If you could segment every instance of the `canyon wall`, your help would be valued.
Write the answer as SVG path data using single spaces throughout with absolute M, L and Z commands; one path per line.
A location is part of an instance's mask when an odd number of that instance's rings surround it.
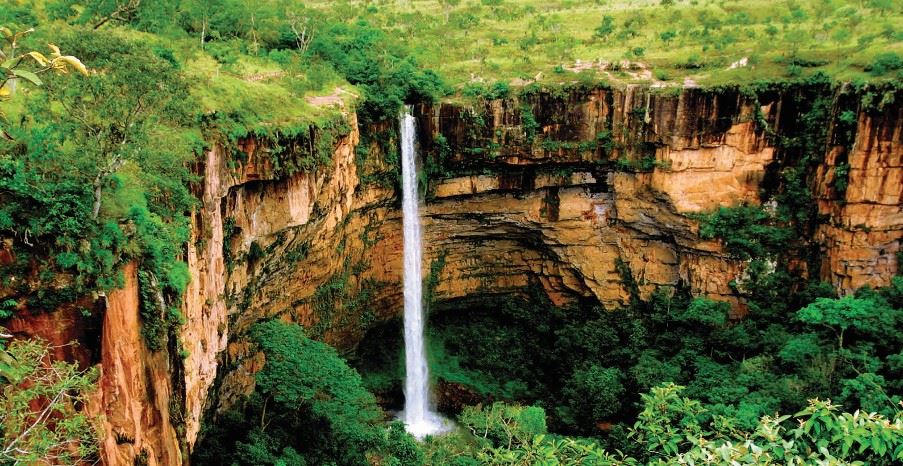
M 684 89 L 678 92 L 634 87 L 623 89 L 591 89 L 557 94 L 544 92 L 472 105 L 445 103 L 416 106 L 420 146 L 430 177 L 424 216 L 425 270 L 440 257 L 446 259 L 438 277 L 435 300 L 520 291 L 539 284 L 557 305 L 588 298 L 612 309 L 630 302 L 632 285 L 643 299 L 657 288 L 683 286 L 694 294 L 731 302 L 735 317 L 745 314 L 743 299 L 730 284 L 743 276 L 745 262 L 726 253 L 719 241 L 700 239 L 694 214 L 741 203 L 758 204 L 780 189 L 776 174 L 805 155 L 778 140 L 797 136 L 810 108 L 804 104 L 811 93 L 790 89 L 748 95 L 735 90 Z M 392 154 L 373 142 L 364 163 L 340 149 L 329 179 L 308 194 L 296 192 L 298 184 L 285 179 L 253 187 L 234 187 L 222 204 L 226 216 L 233 216 L 240 232 L 233 242 L 237 251 L 263 250 L 265 254 L 237 263 L 225 286 L 231 304 L 228 349 L 218 361 L 222 368 L 208 407 L 214 414 L 253 390 L 253 374 L 262 361 L 243 335 L 255 321 L 275 316 L 303 324 L 313 335 L 349 352 L 371 324 L 401 312 L 401 221 L 392 184 L 373 182 L 374 174 L 392 175 Z M 833 123 L 844 108 L 835 102 L 820 125 L 828 125 L 827 136 L 812 156 L 824 158 L 807 179 L 822 216 L 811 238 L 800 238 L 800 243 L 820 247 L 820 268 L 812 271 L 801 256 L 793 272 L 830 281 L 844 294 L 863 284 L 884 285 L 894 276 L 903 228 L 900 203 L 901 107 L 855 111 L 856 128 L 847 142 L 835 137 Z M 292 199 L 305 199 L 311 206 L 292 226 L 254 219 L 280 211 L 280 219 L 293 218 Z M 835 188 L 838 164 L 848 165 L 849 184 L 844 194 Z M 392 122 L 361 129 L 366 135 L 386 137 Z M 830 93 L 822 99 L 841 101 Z
M 851 150 L 836 146 L 829 147 L 825 164 L 817 170 L 815 187 L 819 212 L 825 219 L 819 224 L 814 240 L 822 245 L 824 253 L 819 276 L 846 294 L 863 286 L 885 286 L 900 269 L 900 264 L 903 221 L 903 105 L 889 105 L 885 110 L 861 113 L 856 121 L 855 140 Z M 836 176 L 837 167 L 841 164 L 848 166 L 848 185 L 843 196 L 832 198 L 828 187 Z M 898 91 L 896 98 L 898 103 L 902 97 Z
M 737 317 L 746 311 L 730 282 L 742 276 L 745 263 L 725 252 L 719 241 L 700 239 L 694 214 L 740 203 L 758 204 L 780 187 L 775 174 L 801 157 L 775 141 L 799 131 L 804 109 L 798 104 L 801 90 L 785 89 L 750 96 L 735 90 L 628 88 L 622 89 L 577 89 L 566 92 L 543 91 L 471 105 L 444 103 L 416 105 L 420 145 L 430 177 L 424 216 L 425 271 L 441 256 L 446 264 L 438 274 L 437 300 L 516 291 L 540 285 L 557 305 L 588 299 L 614 309 L 629 302 L 632 292 L 646 298 L 658 287 L 687 287 L 692 293 L 731 302 Z M 254 374 L 263 363 L 247 334 L 255 323 L 273 317 L 305 325 L 309 334 L 348 353 L 373 324 L 397 316 L 402 308 L 402 231 L 394 185 L 394 120 L 359 128 L 353 112 L 346 113 L 350 130 L 334 140 L 333 161 L 312 171 L 284 174 L 272 166 L 267 145 L 249 139 L 236 148 L 216 144 L 197 165 L 199 207 L 192 217 L 192 237 L 185 252 L 192 278 L 182 306 L 186 322 L 177 332 L 183 355 L 149 351 L 139 339 L 137 291 L 132 268 L 126 268 L 127 287 L 106 297 L 102 321 L 92 323 L 71 310 L 31 316 L 25 311 L 10 327 L 19 335 L 49 334 L 61 328 L 73 329 L 53 338 L 90 342 L 92 333 L 102 335 L 89 354 L 60 354 L 102 366 L 103 376 L 97 411 L 106 415 L 103 461 L 107 464 L 132 464 L 140 454 L 152 464 L 181 464 L 197 440 L 201 427 L 254 389 Z M 885 285 L 897 271 L 903 224 L 900 197 L 903 192 L 903 105 L 865 110 L 829 94 L 835 103 L 826 122 L 830 136 L 818 151 L 823 160 L 807 176 L 820 216 L 807 243 L 821 247 L 818 268 L 799 265 L 797 273 L 818 276 L 846 293 L 862 285 Z M 849 139 L 835 137 L 837 114 L 851 107 L 856 120 Z

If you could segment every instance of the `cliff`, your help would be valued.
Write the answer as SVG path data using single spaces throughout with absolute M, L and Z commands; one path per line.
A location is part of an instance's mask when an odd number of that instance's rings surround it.
M 757 204 L 781 187 L 774 174 L 799 160 L 802 154 L 775 141 L 800 134 L 806 91 L 788 87 L 752 95 L 733 90 L 627 88 L 532 92 L 477 104 L 443 103 L 416 106 L 420 145 L 430 177 L 424 216 L 425 269 L 440 256 L 446 257 L 434 299 L 441 301 L 478 294 L 514 292 L 539 283 L 556 305 L 586 298 L 612 309 L 629 301 L 632 281 L 643 298 L 660 286 L 686 286 L 693 293 L 731 302 L 737 316 L 744 314 L 743 302 L 729 283 L 743 275 L 745 262 L 726 253 L 718 241 L 700 239 L 693 214 L 743 202 Z M 192 278 L 181 309 L 186 319 L 177 336 L 186 353 L 148 351 L 140 340 L 137 291 L 133 267 L 126 268 L 126 287 L 104 299 L 102 322 L 90 324 L 71 309 L 31 316 L 26 311 L 9 326 L 20 335 L 51 335 L 65 328 L 53 341 L 89 341 L 97 325 L 102 342 L 85 345 L 87 353 L 59 355 L 103 366 L 103 376 L 96 411 L 105 414 L 103 456 L 105 464 L 131 464 L 140 456 L 152 464 L 181 464 L 196 442 L 203 417 L 211 418 L 251 391 L 262 360 L 245 334 L 255 322 L 274 317 L 303 324 L 311 335 L 350 352 L 371 325 L 401 312 L 402 227 L 393 182 L 394 122 L 359 127 L 353 112 L 347 113 L 348 131 L 332 140 L 333 160 L 317 169 L 286 174 L 272 164 L 268 143 L 248 139 L 235 148 L 216 143 L 197 166 L 199 207 L 192 217 L 192 237 L 185 252 Z M 801 242 L 818 250 L 821 262 L 810 265 L 805 254 L 787 251 L 799 259 L 797 273 L 815 275 L 847 293 L 862 285 L 884 285 L 897 270 L 903 224 L 900 199 L 903 189 L 903 105 L 866 108 L 834 91 L 825 97 L 834 103 L 825 122 L 828 134 L 806 179 L 820 217 Z M 839 113 L 852 108 L 855 121 L 849 137 L 840 137 Z

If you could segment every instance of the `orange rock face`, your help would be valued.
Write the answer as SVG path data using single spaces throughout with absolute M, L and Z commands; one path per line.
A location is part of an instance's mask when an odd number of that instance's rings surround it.
M 697 222 L 687 214 L 743 203 L 757 204 L 769 170 L 782 163 L 756 118 L 777 129 L 784 118 L 780 94 L 761 104 L 735 93 L 709 94 L 689 89 L 677 95 L 654 94 L 647 89 L 631 88 L 621 91 L 590 91 L 554 99 L 542 97 L 526 103 L 542 124 L 535 131 L 552 144 L 529 143 L 519 114 L 525 103 L 496 100 L 477 110 L 447 104 L 419 107 L 418 127 L 424 153 L 441 133 L 450 147 L 448 166 L 459 175 L 433 182 L 424 208 L 424 269 L 441 256 L 445 257 L 435 298 L 445 300 L 478 294 L 516 291 L 539 284 L 554 303 L 564 305 L 578 298 L 592 298 L 613 309 L 630 300 L 623 274 L 626 270 L 644 298 L 661 286 L 686 286 L 695 294 L 731 302 L 736 316 L 745 314 L 745 306 L 730 284 L 743 275 L 744 263 L 725 254 L 719 242 L 699 239 Z M 214 374 L 189 380 L 188 400 L 197 395 L 211 414 L 227 408 L 253 389 L 253 377 L 261 360 L 244 335 L 255 321 L 275 317 L 300 323 L 318 337 L 341 348 L 353 348 L 370 322 L 398 315 L 401 309 L 401 221 L 392 189 L 360 180 L 370 172 L 390 169 L 380 154 L 373 154 L 361 174 L 352 162 L 355 134 L 336 147 L 335 165 L 314 173 L 276 181 L 258 177 L 252 186 L 238 178 L 205 203 L 205 210 L 233 219 L 239 233 L 228 244 L 239 256 L 255 243 L 266 255 L 253 261 L 236 261 L 220 295 L 199 292 L 221 310 L 218 333 L 200 341 L 228 341 L 227 350 L 191 349 L 202 371 L 186 369 L 187 379 L 225 362 L 236 369 L 218 375 L 217 393 L 203 395 Z M 854 270 L 848 264 L 838 285 L 844 291 L 863 283 L 884 284 L 897 268 L 892 253 L 898 249 L 903 225 L 899 220 L 899 184 L 893 184 L 900 155 L 898 120 L 885 120 L 874 143 L 865 142 L 871 130 L 861 127 L 856 148 L 862 155 L 852 156 L 847 207 L 836 218 L 857 218 L 876 229 L 859 240 L 823 227 L 817 235 L 827 246 L 822 278 L 844 257 L 860 256 L 879 265 Z M 884 205 L 859 214 L 851 199 L 871 189 Z M 582 146 L 578 142 L 606 138 L 611 150 Z M 627 170 L 616 167 L 645 163 L 644 157 L 653 161 L 651 169 Z M 323 295 L 320 291 L 340 282 L 344 293 Z M 213 240 L 207 247 L 215 257 L 222 245 Z M 363 306 L 351 307 L 347 303 L 363 296 Z M 199 330 L 211 332 L 210 324 L 197 321 Z M 813 180 L 814 187 L 826 184 L 825 178 Z M 482 111 L 482 124 L 472 116 Z
M 779 93 L 760 103 L 734 92 L 706 93 L 694 88 L 667 94 L 633 86 L 622 90 L 579 91 L 563 96 L 539 95 L 526 101 L 500 100 L 475 109 L 449 104 L 417 108 L 422 152 L 433 152 L 439 134 L 448 142 L 447 178 L 431 181 L 429 200 L 423 207 L 425 271 L 438 257 L 445 257 L 435 299 L 446 300 L 484 293 L 505 293 L 539 285 L 559 306 L 587 297 L 614 309 L 630 299 L 625 272 L 644 298 L 660 286 L 687 286 L 693 293 L 731 302 L 738 317 L 745 308 L 729 283 L 742 276 L 745 264 L 727 255 L 719 242 L 700 239 L 692 214 L 739 203 L 758 203 L 770 171 L 786 163 L 758 125 L 780 128 L 789 119 Z M 101 342 L 59 356 L 102 366 L 101 388 L 90 410 L 105 417 L 103 462 L 110 465 L 133 465 L 137 456 L 157 465 L 181 465 L 193 450 L 204 415 L 213 419 L 253 390 L 255 374 L 264 363 L 247 334 L 255 323 L 271 317 L 301 323 L 314 336 L 343 349 L 353 349 L 371 323 L 397 316 L 402 308 L 401 272 L 402 252 L 401 219 L 391 184 L 371 180 L 393 168 L 375 144 L 365 164 L 354 163 L 360 131 L 349 113 L 350 132 L 334 141 L 334 157 L 328 166 L 287 176 L 274 173 L 265 148 L 252 139 L 241 144 L 245 162 L 228 161 L 229 150 L 215 145 L 198 164 L 200 205 L 192 218 L 192 233 L 186 255 L 192 278 L 181 309 L 187 321 L 178 333 L 185 357 L 147 350 L 141 336 L 134 265 L 126 269 L 126 287 L 108 296 L 102 324 L 85 323 L 75 308 L 38 316 L 24 315 L 9 326 L 22 335 L 40 335 L 59 343 L 70 338 L 89 342 L 92 332 L 102 334 Z M 824 246 L 820 269 L 810 269 L 845 293 L 863 285 L 885 285 L 897 271 L 903 224 L 903 116 L 900 107 L 860 114 L 853 145 L 826 147 L 826 158 L 808 180 L 825 220 L 810 239 Z M 520 115 L 526 106 L 540 124 L 534 131 L 543 143 L 531 141 Z M 842 197 L 833 186 L 839 165 L 849 164 L 849 183 Z M 392 122 L 362 130 L 380 135 Z M 12 260 L 8 248 L 0 247 L 0 261 Z
M 829 152 L 826 165 L 819 170 L 819 212 L 829 219 L 817 229 L 816 238 L 824 246 L 825 258 L 822 264 L 821 277 L 842 291 L 849 292 L 863 286 L 882 286 L 887 284 L 900 268 L 897 254 L 902 250 L 903 226 L 903 107 L 898 105 L 877 113 L 864 113 L 859 116 L 854 144 L 848 155 L 842 147 L 833 147 Z M 830 184 L 834 182 L 837 162 L 841 156 L 847 156 L 849 168 L 848 186 L 841 200 L 832 199 Z
M 138 288 L 135 263 L 126 265 L 124 272 L 125 286 L 111 293 L 107 299 L 102 328 L 101 373 L 98 393 L 86 409 L 90 413 L 102 415 L 104 435 L 101 446 L 101 461 L 107 465 L 133 465 L 141 458 L 149 465 L 182 465 L 179 437 L 171 421 L 170 403 L 173 398 L 171 387 L 172 369 L 165 351 L 152 352 L 147 349 L 140 331 Z

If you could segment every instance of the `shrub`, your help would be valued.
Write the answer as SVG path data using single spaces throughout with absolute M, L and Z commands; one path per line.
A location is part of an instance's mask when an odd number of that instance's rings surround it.
M 793 237 L 793 232 L 788 228 L 780 225 L 775 216 L 760 206 L 741 205 L 734 207 L 721 207 L 715 212 L 699 216 L 700 222 L 699 234 L 704 239 L 717 238 L 724 242 L 726 250 L 731 254 L 743 259 L 755 258 L 778 253 L 786 248 L 788 243 Z
M 598 422 L 606 419 L 621 410 L 621 400 L 625 392 L 625 388 L 623 384 L 623 373 L 617 368 L 604 367 L 594 364 L 586 368 L 577 370 L 566 383 L 562 393 L 568 403 L 569 415 L 564 417 L 577 418 L 579 423 L 586 424 Z
M 0 394 L 0 422 L 3 426 L 0 436 L 0 461 L 4 464 L 79 464 L 94 457 L 98 449 L 99 432 L 95 429 L 94 421 L 80 409 L 94 389 L 98 374 L 96 368 L 80 371 L 77 364 L 51 360 L 51 347 L 43 340 L 15 340 L 6 349 L 0 341 L 0 378 L 3 382 L 3 388 Z
M 866 67 L 866 71 L 870 72 L 872 75 L 877 76 L 883 75 L 890 71 L 893 71 L 903 69 L 903 59 L 895 52 L 884 52 L 875 56 L 871 64 Z
M 374 397 L 363 388 L 360 376 L 341 359 L 333 348 L 308 338 L 300 326 L 277 321 L 257 324 L 250 332 L 267 359 L 263 368 L 256 376 L 256 388 L 243 407 L 230 414 L 209 433 L 197 450 L 195 461 L 199 464 L 219 464 L 219 458 L 230 457 L 239 464 L 326 464 L 349 465 L 367 464 L 366 458 L 371 455 L 384 456 L 390 464 L 419 465 L 422 457 L 413 444 L 413 439 L 397 425 L 383 427 L 383 414 Z
M 494 403 L 489 408 L 478 407 L 466 407 L 459 417 L 459 422 L 475 436 L 487 441 L 493 447 L 509 447 L 527 444 L 537 435 L 546 433 L 545 413 L 542 408 L 529 406 L 511 405 L 501 403 Z

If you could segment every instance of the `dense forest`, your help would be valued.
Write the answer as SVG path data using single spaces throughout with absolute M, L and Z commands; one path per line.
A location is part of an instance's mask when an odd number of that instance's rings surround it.
M 743 264 L 743 274 L 729 283 L 741 313 L 731 303 L 694 293 L 686 282 L 645 293 L 627 263 L 614 264 L 627 296 L 621 306 L 606 306 L 592 296 L 554 303 L 537 281 L 512 293 L 433 299 L 445 258 L 434 260 L 424 280 L 429 318 L 427 335 L 432 381 L 443 394 L 437 407 L 456 424 L 450 433 L 417 440 L 393 416 L 403 398 L 404 358 L 402 320 L 376 311 L 368 294 L 353 300 L 346 292 L 349 273 L 322 287 L 320 306 L 371 315 L 356 344 L 336 349 L 321 337 L 330 328 L 266 315 L 250 325 L 249 345 L 264 356 L 252 389 L 216 415 L 206 415 L 193 451 L 183 448 L 184 461 L 200 465 L 332 465 L 899 464 L 903 457 L 903 252 L 896 252 L 897 274 L 880 285 L 844 291 L 818 277 L 824 247 L 809 239 L 822 219 L 811 185 L 828 145 L 853 146 L 859 112 L 877 114 L 899 107 L 903 79 L 903 6 L 891 0 L 633 0 L 559 1 L 471 0 L 405 1 L 187 0 L 5 0 L 0 9 L 0 274 L 0 465 L 99 463 L 100 419 L 84 408 L 100 382 L 97 367 L 55 357 L 58 348 L 39 338 L 14 337 L 4 328 L 13 320 L 72 306 L 87 320 L 102 318 L 95 302 L 126 285 L 125 264 L 137 265 L 141 338 L 149 351 L 169 351 L 174 368 L 191 353 L 180 339 L 186 290 L 192 281 L 186 246 L 198 221 L 203 159 L 215 147 L 231 148 L 229 163 L 236 168 L 249 161 L 238 147 L 252 139 L 269 146 L 267 165 L 278 179 L 331 167 L 337 142 L 351 131 L 349 113 L 363 129 L 354 161 L 364 183 L 398 191 L 396 115 L 405 105 L 447 102 L 478 108 L 492 102 L 515 102 L 524 136 L 546 151 L 562 149 L 547 139 L 524 102 L 531 96 L 648 85 L 665 94 L 702 86 L 708 93 L 734 92 L 749 98 L 787 91 L 800 117 L 792 134 L 761 130 L 786 159 L 759 203 L 739 203 L 689 215 L 700 238 L 718 243 L 726 258 Z M 496 164 L 494 153 L 451 147 L 442 136 L 425 148 L 422 182 L 428 203 L 440 180 L 504 170 L 455 164 L 452 152 L 471 151 Z M 601 132 L 587 150 L 622 154 L 593 168 L 633 173 L 669 170 L 652 156 L 634 157 Z M 242 255 L 229 250 L 223 243 L 226 270 L 272 252 L 254 243 Z M 842 196 L 848 182 L 842 161 L 829 189 Z M 387 153 L 377 171 L 370 146 Z M 226 220 L 220 233 L 228 240 L 238 228 Z

